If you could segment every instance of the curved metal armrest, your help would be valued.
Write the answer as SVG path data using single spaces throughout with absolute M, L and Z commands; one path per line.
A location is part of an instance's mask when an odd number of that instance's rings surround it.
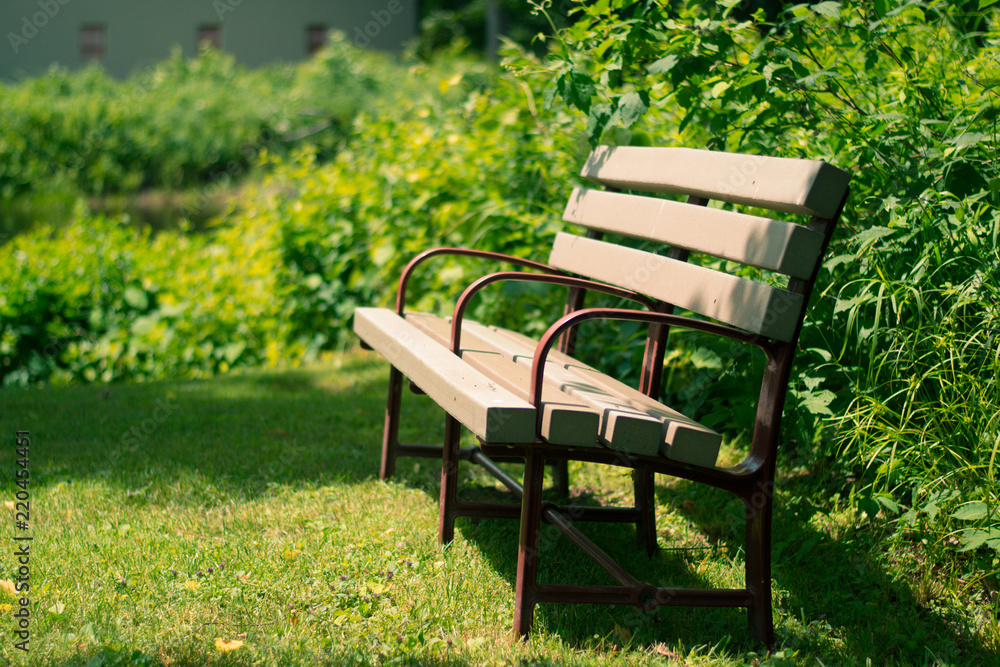
M 731 327 L 693 318 L 672 314 L 624 309 L 588 308 L 566 315 L 550 326 L 537 345 L 534 355 L 529 400 L 532 405 L 540 405 L 545 361 L 553 344 L 563 332 L 585 321 L 594 319 L 625 320 L 682 327 L 714 334 L 758 346 L 771 358 L 776 346 L 767 338 Z
M 408 262 L 401 275 L 398 284 L 396 304 L 396 313 L 402 317 L 404 313 L 407 285 L 410 277 L 419 264 L 433 257 L 441 255 L 460 255 L 506 262 L 553 274 L 563 274 L 557 269 L 538 262 L 495 252 L 453 247 L 438 247 L 421 252 Z
M 785 344 L 775 342 L 768 338 L 731 327 L 693 318 L 671 314 L 623 309 L 611 309 L 592 308 L 579 310 L 564 316 L 549 328 L 540 340 L 534 353 L 528 401 L 535 406 L 541 405 L 541 396 L 543 387 L 545 363 L 552 346 L 562 333 L 584 321 L 595 319 L 626 320 L 682 327 L 710 333 L 754 345 L 762 349 L 768 357 L 769 366 L 778 366 L 775 362 L 782 349 L 791 349 Z M 752 476 L 765 462 L 765 455 L 755 441 L 748 457 L 732 468 L 717 471 L 731 478 Z
M 465 311 L 472 298 L 485 287 L 495 282 L 508 281 L 539 282 L 580 288 L 588 290 L 597 291 L 642 303 L 651 309 L 656 307 L 656 301 L 632 291 L 585 279 L 561 274 L 538 274 L 523 272 L 509 271 L 490 274 L 475 281 L 463 292 L 456 304 L 453 314 L 451 340 L 453 352 L 457 354 L 460 350 L 461 334 L 461 327 Z M 624 312 L 643 312 L 643 311 L 625 311 Z

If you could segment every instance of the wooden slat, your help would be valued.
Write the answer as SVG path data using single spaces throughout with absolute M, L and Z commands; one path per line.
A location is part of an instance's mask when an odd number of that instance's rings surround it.
M 600 416 L 591 406 L 562 392 L 554 384 L 543 387 L 541 435 L 548 443 L 580 447 L 598 447 Z M 527 402 L 530 386 L 530 368 L 516 362 L 508 355 L 501 354 L 470 335 L 463 338 L 462 360 L 491 378 L 511 393 Z M 408 313 L 405 320 L 435 340 L 440 345 L 446 348 L 450 346 L 450 321 L 424 313 Z
M 354 318 L 355 333 L 422 389 L 428 395 L 484 442 L 516 444 L 535 442 L 536 411 L 533 407 L 460 359 L 427 335 L 388 309 L 356 308 Z
M 591 153 L 580 175 L 593 181 L 622 189 L 683 194 L 747 205 L 778 211 L 833 218 L 847 189 L 850 174 L 822 161 L 757 156 L 675 147 L 614 147 L 600 146 Z
M 721 444 L 721 435 L 631 387 L 565 354 L 551 350 L 548 359 L 549 363 L 575 375 L 583 386 L 591 386 L 618 396 L 629 405 L 661 420 L 665 427 L 660 454 L 675 460 L 707 467 L 715 466 Z M 533 354 L 537 342 L 521 333 L 509 330 L 489 327 L 496 334 L 510 340 L 507 346 L 497 340 L 496 345 L 520 358 L 527 359 Z
M 568 373 L 562 365 L 555 363 L 548 363 L 545 374 L 545 386 L 578 400 L 592 409 L 600 418 L 599 436 L 601 441 L 612 449 L 638 454 L 653 455 L 660 453 L 663 436 L 663 422 L 659 415 L 653 415 L 628 403 L 621 396 L 585 381 L 579 376 Z M 502 352 L 527 371 L 532 369 L 534 347 L 527 349 L 515 345 L 489 328 L 474 322 L 468 322 L 463 328 L 463 335 L 476 340 L 478 344 Z
M 570 375 L 558 365 L 550 365 L 547 370 L 543 387 L 543 404 L 546 395 L 553 396 L 555 405 L 571 404 L 585 407 L 599 419 L 599 440 L 612 449 L 639 454 L 653 455 L 659 453 L 663 429 L 661 420 L 633 407 L 616 395 L 581 381 L 579 377 Z M 511 343 L 477 322 L 466 321 L 463 327 L 462 346 L 467 349 L 487 350 L 500 353 L 517 365 L 524 374 L 518 378 L 526 394 L 530 386 L 531 355 L 533 347 L 525 353 L 520 347 L 512 348 Z M 406 319 L 419 328 L 450 340 L 450 322 L 431 315 L 409 312 Z M 570 438 L 572 431 L 563 432 L 558 429 L 578 429 L 569 421 L 573 415 L 564 415 L 559 412 L 553 413 L 553 417 L 559 417 L 562 421 L 550 420 L 548 438 L 550 442 L 559 442 Z M 543 412 L 543 426 L 547 414 Z
M 801 278 L 810 278 L 822 247 L 823 235 L 804 226 L 766 218 L 668 200 L 581 188 L 575 188 L 568 202 L 563 220 L 593 229 L 666 244 Z
M 559 232 L 549 259 L 552 266 L 597 280 L 630 289 L 747 331 L 784 341 L 791 341 L 802 307 L 802 295 L 785 290 L 651 253 Z
M 630 387 L 568 356 L 554 350 L 550 352 L 546 370 L 547 382 L 557 382 L 563 391 L 597 406 L 602 406 L 602 438 L 611 449 L 646 454 L 661 454 L 675 460 L 705 466 L 715 465 L 721 443 L 721 436 L 697 422 Z M 463 336 L 472 335 L 483 344 L 509 355 L 527 368 L 531 367 L 537 341 L 517 332 L 485 326 L 475 322 L 466 322 L 463 328 Z M 635 419 L 637 413 L 657 423 L 656 431 L 647 420 Z M 649 439 L 656 442 L 655 448 Z

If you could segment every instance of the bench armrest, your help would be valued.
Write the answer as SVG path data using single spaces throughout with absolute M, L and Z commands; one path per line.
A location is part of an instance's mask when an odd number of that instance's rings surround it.
M 588 308 L 566 315 L 552 325 L 541 338 L 535 350 L 529 396 L 533 405 L 537 405 L 540 398 L 545 362 L 551 348 L 561 334 L 584 321 L 596 319 L 637 321 L 653 324 L 663 324 L 697 330 L 718 335 L 758 346 L 771 358 L 777 346 L 768 338 L 724 325 L 688 317 L 672 314 L 624 309 Z
M 466 248 L 448 247 L 439 247 L 424 251 L 415 256 L 405 267 L 399 279 L 396 303 L 396 314 L 404 316 L 407 284 L 412 274 L 419 265 L 430 258 L 442 255 L 453 255 L 466 256 L 505 262 L 557 275 L 565 275 L 562 271 L 550 266 L 537 262 L 500 253 Z
M 769 413 L 772 426 L 779 419 L 784 398 L 777 399 L 772 390 L 775 386 L 787 385 L 787 376 L 783 380 L 772 376 L 779 372 L 779 368 L 789 369 L 791 363 L 779 363 L 779 357 L 791 354 L 795 345 L 775 340 L 728 326 L 688 317 L 672 314 L 624 309 L 589 308 L 580 310 L 564 316 L 549 328 L 539 341 L 532 361 L 531 382 L 528 397 L 529 402 L 534 406 L 540 405 L 546 359 L 552 347 L 564 332 L 584 321 L 595 319 L 614 320 L 626 320 L 683 327 L 717 335 L 757 346 L 764 351 L 768 359 L 762 388 L 761 401 L 758 405 L 758 424 L 762 412 Z M 746 459 L 735 467 L 722 472 L 731 476 L 744 476 L 754 473 L 766 460 L 766 454 L 758 445 L 755 438 L 754 445 Z
M 639 293 L 594 281 L 561 274 L 540 274 L 510 271 L 490 274 L 475 281 L 464 291 L 457 302 L 453 313 L 451 341 L 453 352 L 458 353 L 461 348 L 461 329 L 464 313 L 470 301 L 477 293 L 490 284 L 503 281 L 539 282 L 602 292 L 641 303 L 652 309 L 656 307 L 655 301 Z

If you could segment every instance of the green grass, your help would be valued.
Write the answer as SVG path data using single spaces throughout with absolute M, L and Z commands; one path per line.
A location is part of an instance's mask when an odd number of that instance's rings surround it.
M 886 539 L 893 531 L 844 509 L 847 484 L 811 466 L 779 470 L 779 507 L 775 520 L 774 577 L 778 650 L 770 656 L 750 643 L 743 611 L 665 608 L 654 613 L 595 606 L 539 606 L 533 638 L 525 644 L 511 640 L 517 526 L 507 521 L 460 521 L 456 542 L 443 548 L 436 541 L 437 469 L 431 460 L 403 459 L 396 481 L 381 483 L 377 475 L 386 367 L 375 355 L 353 352 L 308 369 L 255 372 L 202 381 L 7 389 L 0 393 L 2 500 L 14 500 L 15 430 L 30 431 L 31 652 L 15 650 L 11 609 L 0 615 L 0 664 L 62 665 L 195 664 L 645 665 L 856 664 L 996 664 L 998 629 L 983 586 L 968 585 L 959 559 L 926 552 L 918 540 Z M 662 551 L 652 562 L 638 554 L 630 526 L 586 526 L 586 531 L 608 551 L 658 585 L 741 585 L 741 525 L 737 506 L 721 494 L 682 482 L 659 479 L 658 514 Z M 629 479 L 620 472 L 579 465 L 574 468 L 574 493 L 584 503 L 628 499 Z M 545 554 L 543 576 L 552 581 L 604 581 L 587 560 L 554 535 Z M 441 415 L 425 397 L 405 397 L 404 439 L 435 441 L 442 431 Z M 13 580 L 14 512 L 0 509 L 0 579 Z M 495 485 L 471 469 L 462 469 L 471 494 L 496 495 Z M 245 642 L 230 653 L 216 649 L 216 640 Z M 0 590 L 0 605 L 15 602 Z

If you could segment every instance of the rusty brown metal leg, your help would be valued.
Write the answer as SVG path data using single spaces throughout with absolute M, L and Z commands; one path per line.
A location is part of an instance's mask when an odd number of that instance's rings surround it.
M 387 401 L 385 413 L 382 454 L 380 473 L 380 479 L 386 480 L 393 476 L 399 443 L 398 438 L 399 421 L 403 374 L 393 366 L 390 370 Z
M 643 547 L 650 558 L 658 552 L 655 517 L 655 475 L 653 471 L 637 468 L 633 471 L 635 506 L 639 514 L 639 518 L 636 524 L 637 536 L 639 545 Z
M 439 519 L 439 541 L 444 544 L 450 543 L 454 536 L 454 525 L 457 514 L 457 493 L 459 457 L 460 423 L 450 415 L 446 415 L 444 443 L 442 461 Z
M 558 459 L 552 462 L 553 468 L 553 486 L 561 498 L 568 498 L 569 494 L 569 482 L 568 461 L 565 459 Z
M 514 632 L 516 637 L 527 639 L 532 625 L 534 607 L 537 601 L 537 574 L 541 519 L 542 493 L 544 474 L 544 457 L 529 450 L 526 458 L 523 485 L 524 494 L 522 499 L 516 585 Z
M 748 610 L 749 628 L 753 639 L 771 648 L 774 644 L 774 637 L 771 590 L 771 520 L 772 498 L 769 490 L 759 489 L 747 500 L 746 541 L 746 587 L 750 595 L 751 605 Z

